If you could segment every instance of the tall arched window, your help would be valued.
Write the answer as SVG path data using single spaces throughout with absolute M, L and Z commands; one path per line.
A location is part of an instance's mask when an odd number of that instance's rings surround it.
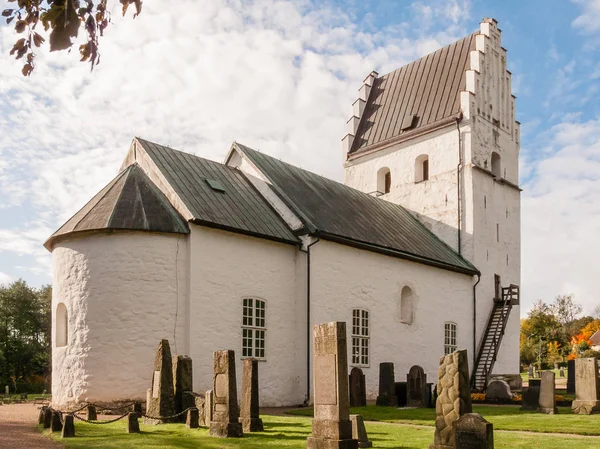
M 415 163 L 415 182 L 419 182 L 424 181 L 429 179 L 429 162 L 428 155 L 422 154 L 416 158 Z
M 491 156 L 491 170 L 494 176 L 499 177 L 501 177 L 501 158 L 499 154 L 495 152 L 493 152 Z
M 265 358 L 266 313 L 266 306 L 265 301 L 259 299 L 249 298 L 243 298 L 243 305 L 242 334 L 242 357 Z
M 66 307 L 64 303 L 59 303 L 56 310 L 55 329 L 55 341 L 56 347 L 65 347 L 68 343 L 68 312 Z
M 407 324 L 413 324 L 413 306 L 414 308 L 413 299 L 413 293 L 411 287 L 405 286 L 401 291 L 400 314 L 400 322 Z
M 391 173 L 389 168 L 385 167 L 379 169 L 377 176 L 377 191 L 382 194 L 386 194 L 390 192 L 391 188 Z

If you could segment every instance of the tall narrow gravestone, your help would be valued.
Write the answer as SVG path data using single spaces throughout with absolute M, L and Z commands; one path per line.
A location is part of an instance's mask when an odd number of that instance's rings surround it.
M 172 358 L 173 368 L 174 399 L 175 403 L 175 413 L 180 413 L 192 407 L 195 407 L 195 398 L 192 393 L 193 389 L 193 380 L 192 361 L 191 357 L 179 355 Z M 179 417 L 179 421 L 184 422 L 186 421 L 186 415 L 184 414 Z
M 366 406 L 366 387 L 365 376 L 360 368 L 354 367 L 351 371 L 349 378 L 349 382 L 350 386 L 349 388 L 350 396 L 350 406 L 353 407 Z
M 162 340 L 159 345 L 156 354 L 152 382 L 152 386 L 147 397 L 146 415 L 157 418 L 162 417 L 168 417 L 175 414 L 172 362 L 170 347 L 168 340 Z M 145 418 L 144 424 L 157 424 L 171 422 L 176 422 L 177 418 L 157 419 Z
M 407 405 L 410 407 L 425 407 L 425 401 L 426 375 L 422 367 L 416 365 L 411 367 L 407 376 L 407 393 L 408 401 Z
M 333 322 L 314 326 L 313 331 L 314 361 L 313 372 L 314 394 L 314 418 L 312 422 L 312 436 L 307 439 L 307 449 L 358 449 L 358 441 L 352 438 L 352 426 L 349 416 L 349 398 L 347 362 L 346 327 L 346 322 Z
M 568 363 L 567 370 L 567 394 L 575 394 L 576 392 L 575 368 L 575 360 L 570 360 L 566 363 Z
M 494 449 L 493 429 L 493 425 L 487 421 L 480 415 L 476 413 L 468 413 L 453 422 L 453 429 L 455 437 L 453 446 L 457 449 Z
M 242 395 L 240 421 L 244 432 L 256 432 L 264 430 L 262 421 L 259 415 L 259 389 L 258 366 L 258 361 L 254 359 L 244 359 L 242 369 Z
M 559 412 L 556 407 L 555 386 L 555 373 L 551 371 L 545 371 L 542 375 L 540 390 L 539 404 L 539 408 L 538 410 L 542 413 L 551 414 L 555 414 Z
M 472 412 L 470 393 L 467 354 L 467 350 L 460 350 L 441 358 L 438 374 L 435 427 L 434 444 L 430 445 L 428 449 L 454 449 L 455 438 L 453 424 L 461 415 Z
M 395 393 L 395 383 L 394 364 L 390 362 L 381 362 L 379 370 L 379 394 L 376 401 L 376 405 L 381 406 L 397 406 L 397 399 Z
M 223 350 L 214 352 L 213 403 L 213 419 L 210 423 L 210 435 L 220 437 L 243 437 L 242 426 L 239 421 L 239 411 L 237 397 L 236 375 L 235 368 L 235 355 L 233 350 Z
M 598 374 L 598 366 L 597 359 L 593 358 L 580 358 L 575 360 L 576 397 L 572 404 L 572 409 L 574 413 L 587 415 L 600 412 L 600 405 L 599 396 L 600 388 Z

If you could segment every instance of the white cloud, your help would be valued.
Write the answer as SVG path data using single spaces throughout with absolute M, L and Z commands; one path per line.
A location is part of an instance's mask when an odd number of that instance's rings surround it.
M 571 0 L 576 4 L 580 5 L 583 10 L 581 14 L 572 22 L 572 25 L 587 34 L 592 34 L 600 31 L 600 0 Z
M 0 286 L 6 285 L 12 282 L 13 281 L 12 277 L 5 273 L 1 272 L 0 273 Z

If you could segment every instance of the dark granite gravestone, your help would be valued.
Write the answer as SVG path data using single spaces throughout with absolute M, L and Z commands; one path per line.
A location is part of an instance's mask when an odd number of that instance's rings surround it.
M 69 414 L 68 414 L 64 416 L 64 421 L 62 429 L 61 437 L 64 438 L 68 438 L 73 437 L 75 436 L 74 419 L 73 415 Z
M 244 432 L 258 432 L 264 430 L 263 423 L 259 415 L 259 388 L 258 365 L 258 361 L 254 359 L 243 359 L 242 386 L 242 392 L 240 420 Z
M 93 421 L 97 420 L 97 411 L 95 406 L 93 405 L 88 405 L 87 408 L 87 420 Z
M 349 378 L 350 406 L 351 407 L 355 407 L 366 406 L 366 385 L 365 376 L 360 368 L 354 367 L 351 371 Z
M 52 411 L 51 420 L 51 431 L 54 432 L 58 432 L 62 431 L 62 427 L 63 427 L 61 419 L 61 413 L 57 411 Z
M 199 410 L 196 408 L 189 408 L 186 415 L 186 427 L 189 429 L 194 429 L 199 427 Z
M 568 362 L 567 373 L 567 394 L 575 394 L 576 392 L 575 368 L 575 360 L 569 360 Z
M 128 414 L 127 429 L 127 433 L 140 433 L 140 430 L 139 423 L 138 419 L 140 415 L 138 413 L 134 412 L 129 412 Z
M 434 393 L 433 383 L 428 383 L 426 384 L 425 393 L 425 407 L 428 408 L 435 408 L 435 404 Z
M 173 365 L 174 403 L 175 401 L 175 413 L 180 413 L 191 407 L 195 407 L 195 400 L 193 396 L 187 393 L 191 393 L 193 389 L 193 380 L 192 359 L 187 356 L 178 355 L 173 357 L 172 361 Z M 184 422 L 186 418 L 186 415 L 182 415 L 178 418 L 180 422 Z
M 358 448 L 368 448 L 372 447 L 372 442 L 368 438 L 368 437 L 364 423 L 364 421 L 361 415 L 350 415 L 350 419 L 352 424 L 352 438 L 358 440 Z
M 555 373 L 552 371 L 545 371 L 542 375 L 540 390 L 539 406 L 538 410 L 542 413 L 551 414 L 555 414 L 559 412 L 556 407 L 555 384 Z
M 233 350 L 223 350 L 214 352 L 214 366 L 213 389 L 214 394 L 213 415 L 213 419 L 210 423 L 210 435 L 220 437 L 231 437 L 238 438 L 243 436 L 242 426 L 239 421 L 239 410 L 237 398 L 236 376 L 235 363 L 235 354 Z
M 408 375 L 407 376 L 407 384 L 408 388 L 407 393 L 409 407 L 425 407 L 425 397 L 426 375 L 422 367 L 415 365 L 410 368 Z
M 154 418 L 164 417 L 168 417 L 175 414 L 175 407 L 173 377 L 172 357 L 168 340 L 162 340 L 158 346 L 155 358 L 151 389 L 147 394 L 146 414 Z M 144 423 L 153 425 L 161 423 L 173 422 L 177 422 L 178 418 L 157 419 L 145 418 Z
M 313 326 L 313 348 L 314 353 L 313 374 L 314 396 L 314 418 L 312 422 L 312 434 L 307 441 L 307 449 L 358 449 L 358 441 L 352 437 L 352 426 L 349 415 L 349 396 L 347 362 L 346 322 L 332 322 Z
M 407 383 L 405 382 L 395 382 L 395 395 L 397 399 L 397 405 L 400 407 L 405 407 L 407 404 Z
M 538 389 L 541 385 L 541 379 L 533 379 L 529 381 L 529 386 L 532 387 L 538 387 Z
M 522 402 L 520 410 L 525 411 L 536 411 L 539 407 L 539 396 L 540 392 L 539 390 L 539 386 L 529 386 L 531 387 L 524 388 L 522 392 Z
M 454 444 L 454 449 L 494 449 L 493 429 L 493 425 L 487 421 L 480 415 L 476 413 L 466 413 L 453 422 Z
M 381 406 L 397 406 L 397 402 L 395 394 L 395 383 L 394 364 L 390 362 L 381 362 L 379 369 L 379 394 L 376 401 L 376 405 Z
M 574 413 L 588 415 L 600 412 L 600 380 L 598 377 L 598 363 L 596 358 L 580 358 L 575 360 L 576 398 L 572 403 L 572 409 Z
M 486 400 L 488 401 L 500 403 L 507 403 L 511 401 L 513 395 L 512 395 L 510 387 L 506 381 L 500 380 L 494 380 L 487 385 L 486 392 Z
M 50 428 L 51 426 L 52 418 L 52 414 L 53 412 L 51 408 L 47 407 L 44 412 L 43 428 L 46 429 Z

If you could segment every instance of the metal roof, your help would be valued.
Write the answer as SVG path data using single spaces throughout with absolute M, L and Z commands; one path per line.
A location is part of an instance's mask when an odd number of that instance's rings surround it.
M 280 197 L 297 215 L 305 223 L 306 231 L 327 239 L 432 265 L 469 274 L 477 274 L 478 270 L 430 231 L 407 210 L 401 206 L 369 195 L 345 185 L 286 163 L 237 143 L 233 145 L 244 153 L 272 184 L 273 188 Z
M 241 171 L 225 165 L 138 138 L 136 138 L 193 216 L 194 223 L 293 244 L 298 244 L 299 240 L 280 217 L 254 187 Z
M 374 145 L 437 123 L 460 113 L 460 92 L 466 89 L 466 72 L 469 68 L 469 52 L 475 49 L 476 32 L 388 74 L 376 78 L 359 124 L 349 155 L 361 152 Z
M 136 163 L 128 167 L 118 175 L 48 239 L 45 245 L 50 250 L 55 239 L 78 232 L 109 229 L 118 230 L 136 230 L 188 234 L 189 230 L 187 223 L 173 207 L 162 192 L 156 187 L 145 173 Z

